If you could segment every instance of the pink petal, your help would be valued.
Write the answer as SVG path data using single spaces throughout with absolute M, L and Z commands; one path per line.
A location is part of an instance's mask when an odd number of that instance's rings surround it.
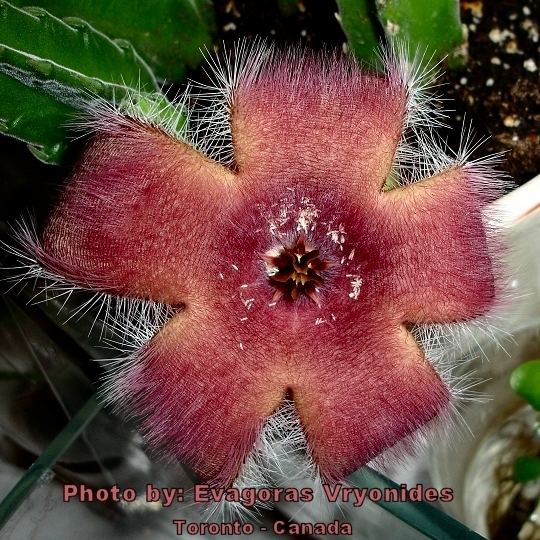
M 227 319 L 221 311 L 206 311 L 202 308 L 192 307 L 177 315 L 153 340 L 136 369 L 121 376 L 119 383 L 125 397 L 129 411 L 142 417 L 141 429 L 151 443 L 163 449 L 167 454 L 190 466 L 203 480 L 219 486 L 228 486 L 233 482 L 253 447 L 265 421 L 279 405 L 284 393 L 282 381 L 273 377 L 273 366 L 278 364 L 282 349 L 275 340 L 265 342 L 260 334 L 262 330 Z
M 264 69 L 256 81 L 250 80 L 241 83 L 234 93 L 231 121 L 236 161 L 244 180 L 258 189 L 281 182 L 281 175 L 291 173 L 309 176 L 309 182 L 319 182 L 326 185 L 337 177 L 361 189 L 378 189 L 382 187 L 389 172 L 395 149 L 400 136 L 405 112 L 406 90 L 399 82 L 380 76 L 363 73 L 351 62 L 333 57 L 325 60 L 309 56 L 305 58 L 287 57 L 276 60 Z
M 43 233 L 44 263 L 49 269 L 79 284 L 130 296 L 144 297 L 173 304 L 183 302 L 204 285 L 208 265 L 213 257 L 212 237 L 209 233 L 216 216 L 230 205 L 232 177 L 228 170 L 215 164 L 186 145 L 137 122 L 124 120 L 119 135 L 97 135 L 85 151 Z
M 391 314 L 371 312 L 361 318 L 339 321 L 334 325 L 321 325 L 316 336 L 315 331 L 307 332 L 298 347 L 296 360 L 297 380 L 293 387 L 293 393 L 314 459 L 326 481 L 339 481 L 448 409 L 451 397 L 449 389 L 427 360 L 407 331 L 392 321 Z
M 403 321 L 415 323 L 444 323 L 460 321 L 484 314 L 495 305 L 496 298 L 495 279 L 499 272 L 492 261 L 494 257 L 500 258 L 500 247 L 493 245 L 495 252 L 491 254 L 483 214 L 487 204 L 497 196 L 501 186 L 494 178 L 490 186 L 483 185 L 484 179 L 472 169 L 456 167 L 427 180 L 385 193 L 380 210 L 387 216 L 386 238 L 380 240 L 388 246 L 388 273 L 393 275 L 390 285 L 397 309 L 401 310 Z

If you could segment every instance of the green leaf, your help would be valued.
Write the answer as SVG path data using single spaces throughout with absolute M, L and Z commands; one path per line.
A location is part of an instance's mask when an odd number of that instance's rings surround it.
M 155 82 L 151 71 L 134 50 L 130 44 L 124 41 L 113 41 L 81 19 L 68 18 L 63 21 L 39 7 L 31 7 L 19 9 L 2 0 L 0 4 L 0 41 L 6 49 L 12 49 L 34 61 L 36 70 L 46 74 L 53 62 L 64 69 L 68 69 L 102 81 L 127 86 L 135 86 L 140 81 L 142 85 L 154 86 Z
M 32 4 L 42 7 L 59 17 L 74 16 L 84 19 L 97 29 L 111 37 L 129 40 L 161 79 L 180 80 L 185 76 L 187 68 L 194 69 L 201 61 L 200 47 L 212 48 L 212 34 L 215 28 L 214 8 L 210 0 L 163 0 L 159 2 L 123 0 L 32 0 Z M 30 0 L 14 0 L 16 5 L 25 6 Z
M 533 456 L 522 456 L 517 458 L 514 464 L 514 478 L 516 482 L 524 483 L 540 478 L 540 458 Z
M 397 40 L 408 45 L 410 53 L 414 55 L 417 50 L 425 52 L 427 58 L 433 57 L 435 61 L 442 59 L 446 55 L 456 63 L 458 58 L 461 53 L 464 40 L 460 17 L 458 0 L 376 0 L 379 18 L 389 41 Z
M 75 113 L 75 109 L 57 101 L 50 96 L 26 85 L 0 72 L 0 132 L 28 142 L 31 150 L 40 160 L 49 163 L 60 163 L 63 154 L 67 146 L 66 140 L 68 136 L 67 129 L 64 124 L 69 117 Z
M 528 402 L 535 410 L 540 411 L 540 359 L 536 359 L 524 363 L 515 368 L 511 375 L 510 382 L 511 387 L 517 394 Z
M 158 92 L 155 93 L 137 94 L 120 104 L 121 109 L 130 116 L 137 118 L 143 118 L 152 119 L 152 122 L 163 127 L 167 126 L 167 131 L 181 137 L 186 135 L 187 121 L 187 117 L 184 110 L 178 105 L 169 101 L 166 96 Z
M 360 59 L 369 63 L 377 65 L 379 61 L 377 54 L 378 47 L 382 33 L 374 8 L 370 0 L 337 0 L 339 19 L 348 41 L 349 46 L 352 52 Z
M 147 89 L 152 91 L 157 88 L 153 74 L 131 45 L 123 41 L 113 41 L 94 29 L 85 22 L 77 19 L 60 20 L 40 8 L 19 9 L 4 1 L 0 0 L 0 132 L 26 141 L 37 158 L 50 163 L 58 163 L 67 145 L 68 135 L 66 125 L 91 93 L 109 99 L 123 96 L 130 87 Z

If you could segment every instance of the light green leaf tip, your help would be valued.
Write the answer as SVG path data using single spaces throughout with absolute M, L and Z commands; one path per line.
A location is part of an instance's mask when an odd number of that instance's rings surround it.
M 511 375 L 510 382 L 511 387 L 517 394 L 528 402 L 535 410 L 540 411 L 540 359 L 536 359 L 524 363 L 515 368 Z

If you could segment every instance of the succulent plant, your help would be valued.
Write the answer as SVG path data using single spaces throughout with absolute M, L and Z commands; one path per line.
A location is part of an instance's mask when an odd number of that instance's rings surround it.
M 500 246 L 493 233 L 495 225 L 486 218 L 486 205 L 500 194 L 504 183 L 492 169 L 492 159 L 469 162 L 466 144 L 452 156 L 432 133 L 443 117 L 428 95 L 431 76 L 409 65 L 399 49 L 385 54 L 385 74 L 363 72 L 351 58 L 297 51 L 282 54 L 264 46 L 241 47 L 223 60 L 209 59 L 215 85 L 202 88 L 182 136 L 156 109 L 115 108 L 99 100 L 89 105 L 85 125 L 92 135 L 57 204 L 39 235 L 29 226 L 18 231 L 23 247 L 16 249 L 28 276 L 48 278 L 47 291 L 63 295 L 78 287 L 97 291 L 92 303 L 101 302 L 116 341 L 126 356 L 110 364 L 104 395 L 139 420 L 140 429 L 150 444 L 188 465 L 205 481 L 221 486 L 267 483 L 266 472 L 302 449 L 306 469 L 333 483 L 390 449 L 406 452 L 452 416 L 458 399 L 468 395 L 468 381 L 454 377 L 452 364 L 444 354 L 444 336 L 462 323 L 484 319 L 500 305 Z
M 156 72 L 159 77 L 182 76 L 187 66 L 195 67 L 193 55 L 199 60 L 199 48 L 205 44 L 210 45 L 210 33 L 213 26 L 213 11 L 206 9 L 207 0 L 164 1 L 158 6 L 131 3 L 129 8 L 121 2 L 74 2 L 36 1 L 32 7 L 19 8 L 4 0 L 0 0 L 0 94 L 5 98 L 0 101 L 0 133 L 25 141 L 34 155 L 46 163 L 61 164 L 74 136 L 66 127 L 80 111 L 89 95 L 112 101 L 121 101 L 129 89 L 137 88 L 138 102 L 158 100 L 165 115 L 172 109 L 156 81 Z M 138 51 L 144 51 L 146 62 Z M 122 36 L 132 40 L 117 39 Z
M 376 64 L 379 59 L 377 55 L 377 45 L 382 38 L 389 42 L 408 43 L 408 49 L 413 56 L 419 51 L 424 51 L 424 62 L 429 63 L 447 59 L 447 67 L 462 67 L 467 59 L 467 37 L 460 20 L 460 4 L 458 0 L 337 0 L 340 22 L 347 37 L 349 46 L 356 56 L 365 61 Z

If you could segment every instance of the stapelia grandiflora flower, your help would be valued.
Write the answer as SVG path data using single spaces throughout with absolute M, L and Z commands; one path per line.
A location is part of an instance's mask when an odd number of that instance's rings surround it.
M 363 72 L 352 60 L 301 53 L 282 54 L 257 50 L 230 67 L 213 62 L 222 89 L 207 89 L 209 104 L 199 108 L 182 134 L 175 133 L 155 115 L 131 114 L 101 105 L 94 107 L 93 135 L 34 247 L 37 262 L 50 274 L 79 286 L 119 297 L 168 306 L 169 314 L 158 330 L 115 370 L 112 391 L 139 420 L 141 431 L 150 443 L 191 467 L 203 479 L 221 487 L 235 484 L 252 464 L 253 453 L 261 453 L 260 437 L 285 402 L 293 405 L 296 426 L 304 440 L 307 454 L 324 481 L 335 482 L 404 440 L 409 447 L 415 433 L 424 434 L 437 418 L 449 417 L 455 396 L 448 372 L 431 359 L 413 328 L 468 321 L 488 314 L 497 302 L 497 262 L 483 210 L 500 193 L 501 183 L 485 163 L 467 163 L 463 152 L 449 158 L 431 134 L 441 115 L 431 109 L 421 73 L 388 54 L 385 74 Z

